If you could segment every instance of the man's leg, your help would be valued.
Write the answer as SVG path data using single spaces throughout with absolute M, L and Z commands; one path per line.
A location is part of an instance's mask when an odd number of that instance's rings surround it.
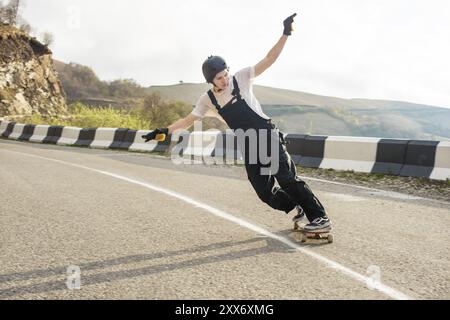
M 276 210 L 280 210 L 288 213 L 293 210 L 296 206 L 296 204 L 282 188 L 275 186 L 275 180 L 273 176 L 269 175 L 261 175 L 260 170 L 261 170 L 261 166 L 257 164 L 247 164 L 246 166 L 247 174 L 248 178 L 257 194 L 260 199 Z
M 303 208 L 309 221 L 312 221 L 320 217 L 327 217 L 325 209 L 319 200 L 313 193 L 309 186 L 301 179 L 297 175 L 297 171 L 295 165 L 290 156 L 287 152 L 284 144 L 280 142 L 279 159 L 279 169 L 275 176 L 280 186 L 290 197 L 292 199 Z

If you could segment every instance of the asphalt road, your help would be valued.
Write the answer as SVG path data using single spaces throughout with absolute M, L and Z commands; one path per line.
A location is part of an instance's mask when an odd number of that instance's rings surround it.
M 316 180 L 305 179 L 324 205 L 333 221 L 335 242 L 331 244 L 320 242 L 300 243 L 298 234 L 292 231 L 291 217 L 270 208 L 258 199 L 247 179 L 243 167 L 175 165 L 167 158 L 147 154 L 53 146 L 12 141 L 1 139 L 0 147 L 0 299 L 405 299 L 450 299 L 450 203 L 443 202 Z M 77 266 L 80 271 L 80 282 L 68 281 L 68 266 Z

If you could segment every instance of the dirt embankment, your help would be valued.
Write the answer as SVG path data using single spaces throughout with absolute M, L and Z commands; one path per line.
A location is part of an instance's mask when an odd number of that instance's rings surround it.
M 66 113 L 66 103 L 65 96 L 56 72 L 54 70 L 52 60 L 52 53 L 48 47 L 44 45 L 34 38 L 11 26 L 0 23 L 0 116 L 17 115 L 29 115 L 35 113 L 46 115 L 54 115 Z

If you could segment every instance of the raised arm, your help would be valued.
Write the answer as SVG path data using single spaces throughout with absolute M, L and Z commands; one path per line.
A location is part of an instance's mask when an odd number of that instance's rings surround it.
M 281 53 L 289 36 L 290 36 L 293 30 L 292 26 L 296 13 L 284 20 L 283 25 L 284 23 L 284 29 L 283 34 L 275 45 L 269 52 L 265 58 L 255 65 L 255 77 L 256 77 L 263 73 L 267 69 L 275 62 Z

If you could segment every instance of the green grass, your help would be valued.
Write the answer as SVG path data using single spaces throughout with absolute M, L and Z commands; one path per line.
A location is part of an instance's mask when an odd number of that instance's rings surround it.
M 83 128 L 125 128 L 139 130 L 151 128 L 151 122 L 143 117 L 139 112 L 135 110 L 115 109 L 110 107 L 106 108 L 92 107 L 84 105 L 80 103 L 76 103 L 69 106 L 69 114 L 64 116 L 45 116 L 38 114 L 24 117 L 18 121 L 30 124 L 41 124 L 67 126 L 71 126 Z

